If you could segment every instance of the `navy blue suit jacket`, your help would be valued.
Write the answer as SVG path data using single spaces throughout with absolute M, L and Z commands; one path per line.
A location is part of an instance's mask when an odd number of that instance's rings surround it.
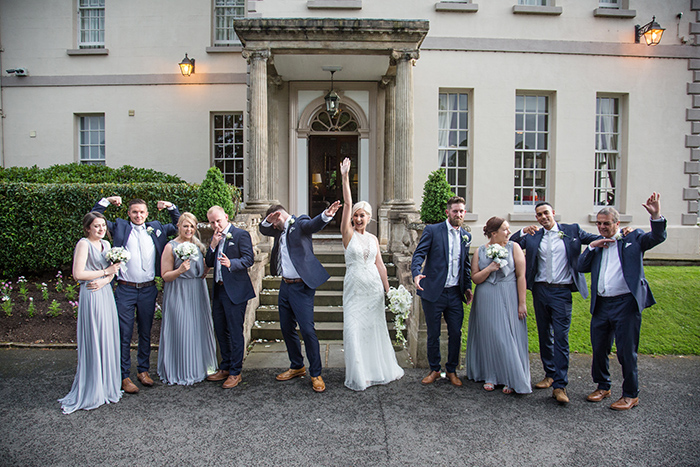
M 581 251 L 581 245 L 587 245 L 601 236 L 586 232 L 580 228 L 579 224 L 561 224 L 557 223 L 558 228 L 565 235 L 562 239 L 564 243 L 567 256 L 567 260 L 573 280 L 573 290 L 577 291 L 586 299 L 588 295 L 588 290 L 584 275 L 578 271 L 578 261 Z M 527 289 L 532 290 L 538 270 L 538 252 L 540 244 L 544 236 L 545 229 L 541 228 L 533 235 L 526 234 L 521 236 L 519 231 L 512 235 L 510 240 L 519 244 L 522 249 L 526 251 L 526 271 Z
M 164 225 L 157 221 L 151 221 L 145 222 L 146 228 L 150 227 L 154 230 L 150 236 L 154 243 L 156 251 L 155 260 L 155 275 L 160 277 L 161 271 L 161 256 L 164 249 L 169 240 L 169 236 L 178 235 L 178 230 L 177 225 L 180 215 L 179 211 L 175 205 L 172 210 L 168 210 L 172 223 Z M 118 218 L 113 222 L 107 220 L 106 223 L 113 240 L 114 247 L 125 247 L 132 229 L 131 221 Z M 107 207 L 100 205 L 99 200 L 90 212 L 95 212 L 104 213 Z
M 231 263 L 229 268 L 221 266 L 221 274 L 226 293 L 230 299 L 235 304 L 239 304 L 244 303 L 256 296 L 253 286 L 248 273 L 248 268 L 252 266 L 254 262 L 254 256 L 250 234 L 245 230 L 237 228 L 231 225 L 229 231 L 231 235 L 230 239 L 222 238 L 224 245 L 222 251 L 229 259 Z M 217 253 L 208 247 L 205 259 L 206 265 L 210 267 L 214 267 Z
M 445 221 L 437 224 L 427 225 L 413 254 L 411 265 L 411 271 L 414 278 L 421 273 L 421 267 L 425 261 L 422 273 L 426 277 L 422 279 L 420 284 L 424 291 L 417 290 L 417 294 L 429 302 L 437 301 L 444 289 L 448 271 L 449 246 L 447 226 Z M 458 283 L 462 300 L 466 302 L 465 293 L 472 288 L 471 275 L 471 266 L 469 258 L 469 248 L 472 238 L 468 232 L 460 227 L 460 259 L 459 276 Z
M 315 256 L 313 250 L 312 235 L 326 227 L 327 223 L 323 220 L 322 213 L 312 219 L 306 215 L 297 217 L 291 216 L 294 222 L 287 228 L 286 242 L 291 260 L 301 279 L 308 287 L 315 289 L 327 281 L 330 276 Z M 274 237 L 274 244 L 271 254 L 270 268 L 274 275 L 277 270 L 277 262 L 279 258 L 279 241 L 282 231 L 275 229 L 272 225 L 265 227 L 261 223 L 258 230 L 264 235 Z
M 666 238 L 666 219 L 651 222 L 651 231 L 645 234 L 640 228 L 628 234 L 618 241 L 618 252 L 625 281 L 636 301 L 640 312 L 645 308 L 649 307 L 656 303 L 654 299 L 644 274 L 643 263 L 644 252 L 663 242 Z M 601 264 L 602 248 L 596 248 L 592 251 L 587 247 L 579 258 L 578 269 L 582 272 L 591 272 L 591 314 L 595 310 L 598 282 Z

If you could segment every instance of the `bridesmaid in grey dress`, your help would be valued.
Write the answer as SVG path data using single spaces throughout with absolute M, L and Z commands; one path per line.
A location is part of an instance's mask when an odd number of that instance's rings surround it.
M 526 296 L 525 257 L 519 244 L 507 241 L 511 235 L 508 222 L 496 216 L 488 220 L 483 232 L 489 239 L 488 243 L 478 248 L 478 261 L 472 261 L 472 280 L 476 286 L 469 319 L 466 357 L 468 378 L 475 381 L 484 381 L 484 389 L 491 392 L 496 385 L 504 385 L 502 393 L 509 394 L 513 392 L 523 394 L 532 392 L 529 365 Z M 507 257 L 502 259 L 500 264 L 487 255 L 488 248 L 493 245 L 499 245 L 505 249 Z
M 208 270 L 204 264 L 204 254 L 205 248 L 197 236 L 197 220 L 193 214 L 186 212 L 180 216 L 178 223 L 179 235 L 167 244 L 162 254 L 161 271 L 164 282 L 161 331 L 158 358 L 158 373 L 162 381 L 167 384 L 191 385 L 203 380 L 217 369 L 211 308 L 205 276 Z M 177 252 L 182 245 L 191 247 L 196 254 L 188 259 L 181 259 Z
M 90 212 L 83 217 L 83 224 L 87 237 L 80 240 L 75 247 L 72 275 L 80 284 L 77 326 L 77 347 L 78 359 L 76 373 L 71 390 L 64 398 L 59 399 L 64 413 L 68 414 L 80 409 L 94 409 L 105 403 L 115 403 L 121 399 L 120 344 L 118 318 L 114 296 L 110 283 L 119 269 L 119 264 L 110 265 L 103 255 L 110 249 L 109 243 L 103 239 L 107 231 L 106 221 L 102 213 Z

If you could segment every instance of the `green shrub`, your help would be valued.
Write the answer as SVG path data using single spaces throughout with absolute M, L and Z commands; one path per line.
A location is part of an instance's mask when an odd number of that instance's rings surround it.
M 221 206 L 231 219 L 237 214 L 237 202 L 233 201 L 240 199 L 239 189 L 226 183 L 220 170 L 216 167 L 211 167 L 207 172 L 206 176 L 200 188 L 200 191 L 196 201 L 193 213 L 199 222 L 207 222 L 207 212 L 209 208 L 215 205 Z
M 420 210 L 421 221 L 426 224 L 433 224 L 441 222 L 446 219 L 445 208 L 446 210 L 446 202 L 455 195 L 446 179 L 444 168 L 431 172 L 427 180 L 424 185 L 423 193 L 423 197 Z
M 93 184 L 102 183 L 185 183 L 179 177 L 167 174 L 150 169 L 138 168 L 127 165 L 117 168 L 98 165 L 83 165 L 75 163 L 56 165 L 41 169 L 36 166 L 30 167 L 20 167 L 0 168 L 0 182 L 51 183 L 89 183 Z
M 200 186 L 192 184 L 129 183 L 109 184 L 64 184 L 0 183 L 0 273 L 0 277 L 8 278 L 23 274 L 39 274 L 45 271 L 70 270 L 72 265 L 72 257 L 75 244 L 83 235 L 82 218 L 101 198 L 113 195 L 120 195 L 125 202 L 119 207 L 110 205 L 104 213 L 109 221 L 118 217 L 127 219 L 127 201 L 134 198 L 141 198 L 147 201 L 149 209 L 149 220 L 157 219 L 165 224 L 171 222 L 167 210 L 157 211 L 156 206 L 157 199 L 174 202 L 181 212 L 194 210 Z

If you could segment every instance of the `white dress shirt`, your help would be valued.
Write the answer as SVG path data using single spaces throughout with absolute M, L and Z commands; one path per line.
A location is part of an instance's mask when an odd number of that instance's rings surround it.
M 547 264 L 548 242 L 551 241 L 552 255 L 552 284 L 571 284 L 573 279 L 569 265 L 566 249 L 563 238 L 560 237 L 558 225 L 555 223 L 551 230 L 544 229 L 543 237 L 538 248 L 538 264 L 537 273 L 535 277 L 535 282 L 548 282 L 547 277 Z
M 217 245 L 216 250 L 212 249 L 215 253 L 215 262 L 214 269 L 215 267 L 214 277 L 215 283 L 223 280 L 221 273 L 221 264 L 219 260 L 219 257 L 223 251 L 224 245 L 227 240 L 226 235 L 231 229 L 231 224 L 229 223 L 222 231 L 222 237 L 220 241 Z
M 597 295 L 607 297 L 613 297 L 629 293 L 631 292 L 624 278 L 618 248 L 621 244 L 620 240 L 609 244 L 608 248 L 602 248 L 600 272 L 598 280 L 598 286 Z
M 459 227 L 455 228 L 446 219 L 446 223 L 448 231 L 448 250 L 450 253 L 450 257 L 448 263 L 448 271 L 445 288 L 456 286 L 458 285 L 459 278 L 460 252 L 460 231 Z
M 136 225 L 131 223 L 132 230 L 124 246 L 131 255 L 131 258 L 127 264 L 126 270 L 120 268 L 118 278 L 127 282 L 142 283 L 155 280 L 155 271 L 156 251 L 154 243 L 146 229 L 146 224 Z

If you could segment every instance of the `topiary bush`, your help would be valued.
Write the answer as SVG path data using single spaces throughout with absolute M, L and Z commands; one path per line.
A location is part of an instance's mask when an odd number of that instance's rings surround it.
M 424 185 L 423 192 L 423 197 L 420 210 L 420 217 L 422 222 L 426 224 L 433 224 L 441 222 L 446 219 L 445 208 L 446 210 L 446 202 L 455 195 L 446 179 L 445 170 L 441 168 L 430 173 L 428 178 Z
M 193 213 L 199 222 L 207 222 L 207 212 L 209 208 L 215 205 L 221 206 L 231 219 L 235 217 L 240 196 L 239 190 L 235 186 L 229 185 L 225 182 L 223 175 L 217 167 L 211 167 L 207 172 L 206 176 L 200 188 L 199 193 L 194 208 Z
M 75 163 L 56 165 L 47 168 L 29 167 L 20 167 L 0 168 L 0 182 L 51 183 L 174 183 L 186 183 L 181 178 L 151 169 L 138 168 L 127 165 L 117 168 L 112 168 L 100 165 L 83 165 Z

